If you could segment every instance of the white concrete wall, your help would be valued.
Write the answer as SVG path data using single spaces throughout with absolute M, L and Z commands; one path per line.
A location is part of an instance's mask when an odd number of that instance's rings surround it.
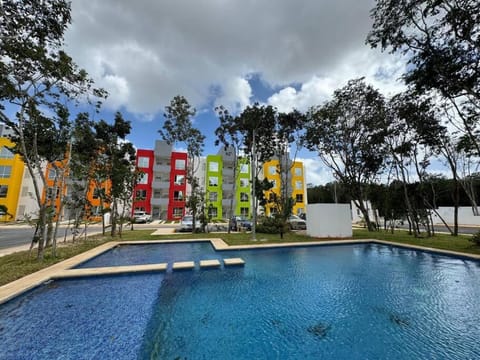
M 349 204 L 309 204 L 307 207 L 307 235 L 314 237 L 352 237 L 352 231 L 351 212 Z
M 461 225 L 480 225 L 480 216 L 474 216 L 473 211 L 471 207 L 460 207 L 458 213 L 458 223 Z M 453 224 L 454 217 L 453 212 L 454 214 L 454 207 L 439 207 L 437 211 L 438 211 L 442 218 L 449 224 Z M 433 219 L 434 223 L 441 223 L 440 218 L 434 213 Z

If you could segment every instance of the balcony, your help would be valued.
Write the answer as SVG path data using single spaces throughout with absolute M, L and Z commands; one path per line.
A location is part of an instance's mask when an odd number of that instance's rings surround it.
M 223 183 L 222 185 L 222 189 L 225 191 L 233 191 L 233 183 Z
M 153 181 L 152 184 L 152 189 L 164 189 L 168 190 L 170 186 L 170 183 L 167 181 Z
M 151 198 L 151 202 L 150 200 L 152 206 L 168 206 L 168 198 Z
M 171 167 L 170 165 L 154 165 L 153 167 L 153 171 L 155 172 L 162 173 L 170 173 Z

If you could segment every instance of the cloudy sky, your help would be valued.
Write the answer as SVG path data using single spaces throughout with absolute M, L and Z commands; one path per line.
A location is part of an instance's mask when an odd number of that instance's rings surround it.
M 387 96 L 401 89 L 399 78 L 404 69 L 404 60 L 372 49 L 365 45 L 365 39 L 372 23 L 368 13 L 375 2 L 370 0 L 203 0 L 199 1 L 175 0 L 72 0 L 73 23 L 66 34 L 66 50 L 94 79 L 97 85 L 106 89 L 110 93 L 102 117 L 106 120 L 113 119 L 113 112 L 119 110 L 132 122 L 133 130 L 129 139 L 139 148 L 152 149 L 163 121 L 163 109 L 176 94 L 184 95 L 197 110 L 195 125 L 207 136 L 205 154 L 218 152 L 214 146 L 213 133 L 219 123 L 212 109 L 220 103 L 236 113 L 255 101 L 273 105 L 283 112 L 293 109 L 305 110 L 328 99 L 335 89 L 343 86 L 350 79 L 363 76 Z M 331 180 L 330 172 L 322 167 L 314 153 L 303 151 L 300 155 L 305 162 L 307 170 L 307 182 L 318 184 Z

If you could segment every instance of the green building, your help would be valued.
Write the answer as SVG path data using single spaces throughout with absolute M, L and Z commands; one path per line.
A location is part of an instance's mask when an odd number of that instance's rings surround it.
M 251 203 L 251 185 L 250 181 L 251 175 L 249 161 L 245 158 L 236 158 L 233 149 L 222 147 L 217 155 L 208 155 L 205 160 L 205 185 L 208 211 L 212 219 L 227 219 L 234 215 L 240 215 L 248 217 L 252 216 Z M 230 210 L 233 205 L 233 214 Z

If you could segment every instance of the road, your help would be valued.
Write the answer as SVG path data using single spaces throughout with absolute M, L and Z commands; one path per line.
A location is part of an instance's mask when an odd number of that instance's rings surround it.
M 24 245 L 29 245 L 33 236 L 34 228 L 27 225 L 2 225 L 0 228 L 0 249 L 4 249 Z M 165 225 L 161 225 L 155 222 L 148 224 L 134 224 L 135 229 L 148 228 L 154 229 L 160 227 L 165 227 L 174 228 L 177 226 L 173 224 Z M 69 230 L 67 225 L 61 225 L 58 231 L 57 241 L 63 241 L 65 235 L 65 231 L 67 231 L 66 235 L 71 236 L 71 231 Z M 86 234 L 101 231 L 102 227 L 96 224 L 94 225 L 89 225 Z
M 0 225 L 0 250 L 23 245 L 29 245 L 33 236 L 34 228 L 27 225 Z M 176 228 L 179 226 L 175 224 L 159 224 L 156 222 L 148 224 L 136 224 L 133 226 L 137 229 L 146 228 L 151 228 L 153 229 L 161 227 L 166 228 Z M 479 231 L 480 227 L 466 226 L 459 226 L 459 233 L 464 234 L 473 234 Z M 71 232 L 66 225 L 62 225 L 58 232 L 58 241 L 63 241 L 65 234 L 66 229 L 67 231 L 67 236 L 71 236 Z M 87 231 L 89 233 L 101 231 L 101 225 L 90 225 Z M 435 231 L 440 232 L 447 232 L 447 230 L 444 226 L 436 225 L 435 227 Z
M 459 231 L 458 229 L 459 234 L 471 235 L 476 233 L 480 231 L 480 227 L 471 226 L 465 225 L 459 225 Z M 448 229 L 443 225 L 435 224 L 434 227 L 435 232 L 442 233 L 449 233 Z M 408 229 L 408 225 L 401 225 L 397 227 L 403 230 L 407 230 Z M 451 227 L 452 231 L 453 229 L 453 224 Z

